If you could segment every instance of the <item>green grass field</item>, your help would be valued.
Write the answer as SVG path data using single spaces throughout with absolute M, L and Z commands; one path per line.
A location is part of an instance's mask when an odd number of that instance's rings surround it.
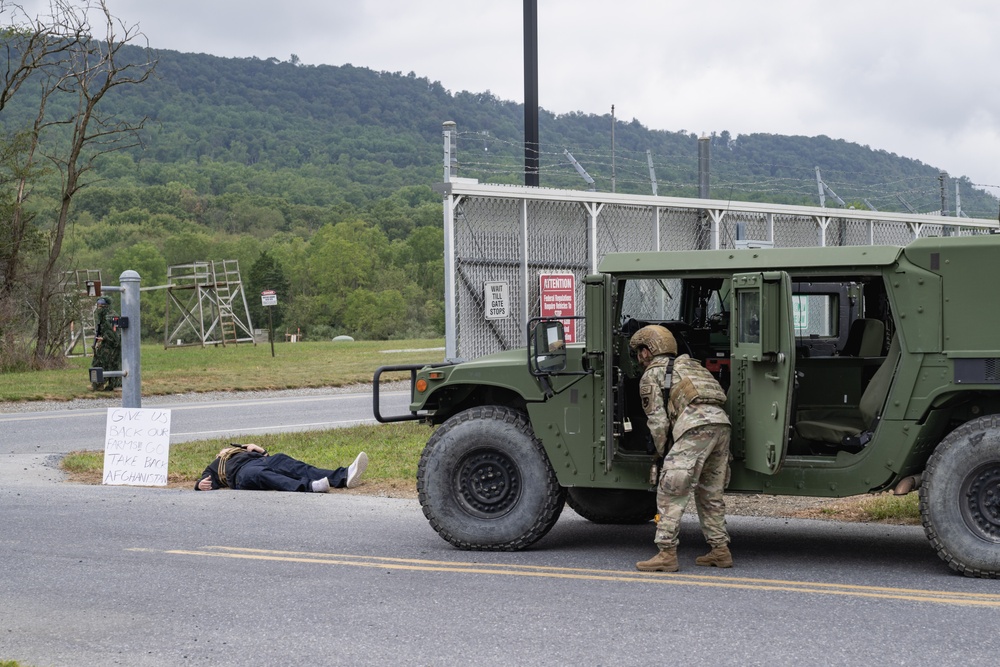
M 270 344 L 247 344 L 211 347 L 177 347 L 166 349 L 157 345 L 143 345 L 141 352 L 142 396 L 193 392 L 262 390 L 313 387 L 333 387 L 370 382 L 377 366 L 408 363 L 442 361 L 444 339 L 425 340 L 282 343 L 275 345 L 275 357 L 271 356 Z M 93 360 L 81 357 L 67 359 L 67 368 L 47 371 L 0 373 L 0 401 L 63 400 L 92 397 L 107 397 L 91 391 L 87 370 Z

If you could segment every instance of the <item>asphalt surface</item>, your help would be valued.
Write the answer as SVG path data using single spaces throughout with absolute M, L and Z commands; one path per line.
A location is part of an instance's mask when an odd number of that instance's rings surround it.
M 996 664 L 996 628 L 1000 619 L 1000 582 L 969 579 L 953 574 L 932 552 L 920 528 L 736 516 L 729 519 L 736 567 L 730 570 L 696 568 L 692 561 L 705 550 L 695 518 L 685 517 L 678 574 L 638 574 L 633 564 L 652 555 L 653 526 L 597 527 L 566 509 L 553 530 L 527 552 L 494 554 L 457 551 L 437 536 L 425 520 L 416 501 L 341 493 L 319 494 L 219 491 L 209 493 L 159 488 L 74 485 L 61 480 L 56 452 L 29 449 L 14 454 L 8 422 L 0 421 L 0 555 L 4 564 L 0 587 L 0 659 L 17 659 L 25 666 L 92 665 L 648 665 L 652 664 L 739 665 L 887 665 Z

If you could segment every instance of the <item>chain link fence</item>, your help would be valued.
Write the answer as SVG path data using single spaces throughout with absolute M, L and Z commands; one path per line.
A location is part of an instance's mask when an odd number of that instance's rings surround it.
M 542 292 L 539 281 L 541 274 L 570 273 L 575 277 L 575 314 L 584 314 L 584 276 L 595 271 L 605 253 L 757 247 L 811 247 L 823 245 L 906 245 L 918 237 L 991 233 L 998 225 L 992 220 L 951 218 L 946 225 L 933 216 L 743 202 L 689 199 L 484 184 L 450 176 L 446 154 L 444 193 L 446 312 L 446 359 L 468 359 L 525 345 L 527 319 L 542 315 Z M 674 291 L 680 286 L 656 283 L 646 292 L 627 296 L 626 308 L 672 320 L 677 314 L 663 311 L 664 304 L 677 301 L 662 298 L 663 290 Z M 505 317 L 489 318 L 485 283 L 506 284 Z M 577 340 L 586 337 L 582 321 L 577 321 Z

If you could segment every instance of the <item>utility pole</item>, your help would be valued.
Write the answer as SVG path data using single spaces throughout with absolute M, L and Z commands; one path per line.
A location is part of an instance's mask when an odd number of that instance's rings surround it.
M 710 196 L 710 137 L 703 134 L 698 141 L 698 162 L 699 184 L 699 198 L 707 200 Z
M 538 109 L 538 58 L 537 35 L 537 0 L 523 0 L 524 58 L 524 123 L 525 143 L 524 148 L 525 186 L 539 186 L 539 132 Z
M 613 104 L 611 106 L 611 138 L 612 160 L 612 165 L 611 188 L 613 194 L 616 190 L 616 174 L 615 151 L 615 108 Z
M 949 215 L 947 199 L 947 184 L 948 176 L 947 172 L 942 171 L 939 175 L 941 200 L 941 216 L 945 217 Z M 942 232 L 944 236 L 952 236 L 954 233 L 954 227 L 949 225 L 944 225 L 942 228 Z
M 949 214 L 947 200 L 947 190 L 946 192 L 948 173 L 942 171 L 939 175 L 941 206 L 941 216 L 948 216 Z
M 444 140 L 444 182 L 450 182 L 452 178 L 458 176 L 457 145 L 457 124 L 453 121 L 445 121 L 442 125 L 442 132 Z
M 649 148 L 646 152 L 652 191 L 653 196 L 657 196 L 658 190 L 654 167 L 651 155 L 651 150 Z

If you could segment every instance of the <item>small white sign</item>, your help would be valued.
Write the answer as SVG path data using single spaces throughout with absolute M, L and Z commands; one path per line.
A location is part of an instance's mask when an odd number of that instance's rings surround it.
M 261 292 L 261 300 L 262 306 L 273 306 L 277 305 L 277 296 L 275 290 L 266 290 Z
M 807 330 L 809 326 L 808 296 L 802 295 L 793 295 L 793 321 L 795 330 L 801 332 Z
M 484 282 L 484 315 L 486 320 L 501 319 L 507 319 L 510 315 L 510 311 L 509 284 L 506 282 Z
M 169 409 L 109 408 L 106 425 L 103 483 L 112 485 L 167 486 L 167 480 L 171 413 Z

